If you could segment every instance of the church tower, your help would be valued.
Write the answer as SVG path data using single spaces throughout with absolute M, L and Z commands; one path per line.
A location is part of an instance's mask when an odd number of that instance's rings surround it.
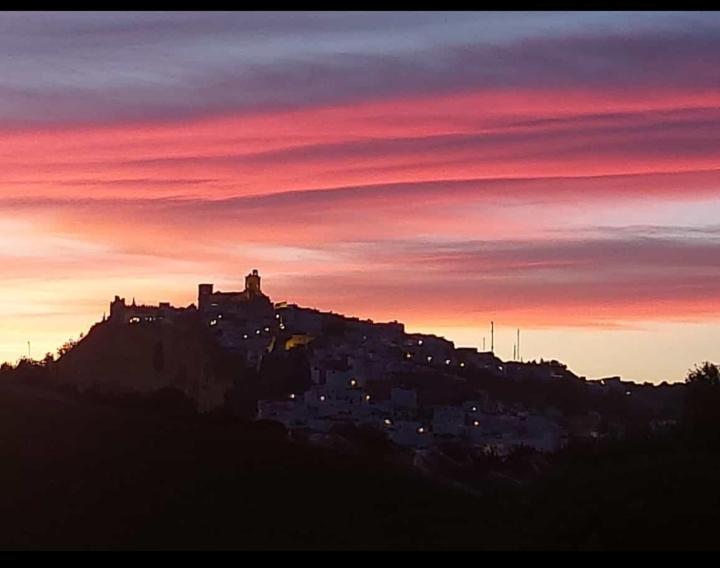
M 245 281 L 245 291 L 249 297 L 257 296 L 262 294 L 260 286 L 261 279 L 257 269 L 253 269 L 251 273 L 246 276 Z

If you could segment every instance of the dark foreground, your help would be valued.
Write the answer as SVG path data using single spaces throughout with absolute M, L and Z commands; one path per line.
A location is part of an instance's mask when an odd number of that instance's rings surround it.
M 330 549 L 662 549 L 717 548 L 720 513 L 720 458 L 713 452 L 692 451 L 674 441 L 594 450 L 553 458 L 551 467 L 529 484 L 500 483 L 495 490 L 480 496 L 436 483 L 380 461 L 287 442 L 281 429 L 224 420 L 162 414 L 93 402 L 26 386 L 0 384 L 0 545 L 6 548 Z

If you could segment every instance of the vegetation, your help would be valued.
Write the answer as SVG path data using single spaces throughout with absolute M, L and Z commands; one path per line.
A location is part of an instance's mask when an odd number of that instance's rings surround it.
M 716 364 L 705 362 L 690 371 L 686 378 L 686 397 L 684 423 L 689 440 L 702 446 L 716 448 L 720 447 L 720 370 Z
M 199 415 L 182 391 L 164 388 L 150 396 L 118 395 L 88 391 L 81 395 L 52 385 L 53 363 L 23 359 L 16 365 L 0 366 L 0 482 L 13 490 L 0 493 L 0 547 L 51 548 L 416 549 L 664 549 L 717 548 L 716 529 L 720 520 L 720 447 L 717 443 L 719 374 L 716 365 L 705 363 L 688 374 L 683 419 L 678 429 L 636 431 L 621 438 L 574 443 L 554 456 L 523 450 L 505 460 L 493 456 L 469 459 L 461 447 L 448 447 L 441 475 L 430 478 L 392 458 L 392 448 L 372 431 L 350 427 L 335 432 L 351 445 L 322 448 L 291 440 L 281 424 L 245 421 L 231 412 Z M 289 373 L 280 382 L 290 389 L 299 378 Z M 267 363 L 258 376 L 282 371 Z
M 62 357 L 74 349 L 78 344 L 81 339 L 82 339 L 83 335 L 81 333 L 80 339 L 76 340 L 70 339 L 57 349 L 57 353 L 58 357 Z

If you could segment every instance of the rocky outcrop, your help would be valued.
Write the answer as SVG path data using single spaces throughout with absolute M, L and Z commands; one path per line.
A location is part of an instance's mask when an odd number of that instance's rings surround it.
M 80 390 L 93 389 L 108 393 L 136 392 L 147 393 L 169 387 L 179 389 L 196 402 L 199 410 L 204 411 L 223 405 L 225 394 L 232 386 L 238 372 L 238 366 L 227 362 L 228 354 L 218 347 L 194 313 L 186 317 L 168 321 L 143 322 L 135 325 L 116 325 L 106 322 L 96 324 L 76 346 L 58 360 L 56 367 L 58 381 L 76 386 Z

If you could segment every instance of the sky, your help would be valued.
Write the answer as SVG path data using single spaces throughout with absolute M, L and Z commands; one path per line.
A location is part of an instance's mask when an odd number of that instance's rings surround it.
M 199 282 L 213 282 L 220 291 L 242 289 L 245 274 L 257 267 L 270 298 L 381 321 L 402 320 L 408 330 L 442 334 L 460 346 L 490 346 L 490 320 L 495 322 L 495 352 L 509 360 L 519 327 L 523 360 L 557 358 L 588 379 L 618 375 L 637 381 L 680 381 L 693 364 L 720 358 L 720 13 L 689 12 L 257 13 L 3 12 L 0 23 L 0 361 L 43 356 L 101 319 L 115 293 L 142 303 L 192 304 Z

